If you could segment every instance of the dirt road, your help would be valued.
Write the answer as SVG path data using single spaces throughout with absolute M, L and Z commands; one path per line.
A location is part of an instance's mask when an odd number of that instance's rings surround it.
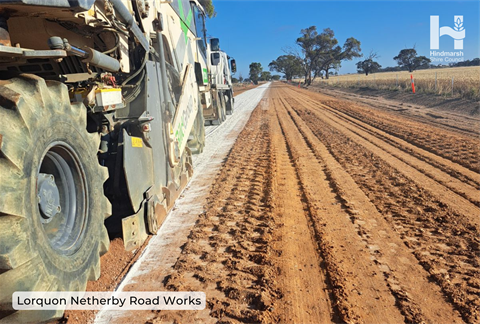
M 112 317 L 106 311 L 98 321 L 153 323 L 236 323 L 240 322 L 289 323 L 412 323 L 476 323 L 480 322 L 479 219 L 480 211 L 479 138 L 474 128 L 460 130 L 445 123 L 437 125 L 397 111 L 361 105 L 275 82 L 267 91 L 217 173 L 202 206 L 190 209 L 196 220 L 180 253 L 166 260 L 170 267 L 161 267 L 136 278 L 130 290 L 153 290 L 204 291 L 207 296 L 207 307 L 204 311 L 177 312 L 167 311 L 130 313 Z

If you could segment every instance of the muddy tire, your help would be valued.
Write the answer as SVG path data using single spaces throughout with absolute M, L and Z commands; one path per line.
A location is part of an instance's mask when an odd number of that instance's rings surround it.
M 36 322 L 63 315 L 57 311 L 11 311 L 12 293 L 16 291 L 84 291 L 88 280 L 97 280 L 100 275 L 100 256 L 108 251 L 109 239 L 103 221 L 111 212 L 111 206 L 103 193 L 103 184 L 107 177 L 107 169 L 100 166 L 97 159 L 97 153 L 100 140 L 98 134 L 89 134 L 86 129 L 86 108 L 82 105 L 71 105 L 66 85 L 57 82 L 47 81 L 32 75 L 25 75 L 6 81 L 0 81 L 0 288 L 0 314 L 10 314 L 0 322 Z
M 220 92 L 221 112 L 222 110 L 222 122 L 226 120 L 227 116 L 227 103 L 225 98 L 225 94 L 224 92 Z
M 212 121 L 212 125 L 219 125 L 224 121 L 226 120 L 226 105 L 224 96 L 222 92 L 218 91 L 217 93 L 217 97 L 215 101 L 215 104 L 217 111 L 218 118 Z
M 229 91 L 227 95 L 228 98 L 226 104 L 226 114 L 228 115 L 232 115 L 234 110 L 234 99 L 232 91 Z
M 198 154 L 202 153 L 205 145 L 205 122 L 202 105 L 199 103 L 197 114 L 191 133 L 189 137 L 188 146 L 192 153 L 193 154 Z

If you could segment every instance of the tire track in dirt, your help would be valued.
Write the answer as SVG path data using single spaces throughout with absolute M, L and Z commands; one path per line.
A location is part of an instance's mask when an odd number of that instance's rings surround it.
M 275 104 L 275 110 L 289 149 L 294 160 L 296 168 L 312 218 L 312 222 L 321 251 L 326 263 L 327 272 L 332 284 L 335 306 L 342 321 L 349 323 L 372 323 L 389 322 L 396 323 L 405 321 L 395 305 L 395 299 L 383 279 L 377 275 L 378 268 L 370 259 L 370 255 L 358 236 L 349 218 L 341 199 L 333 189 L 324 171 L 326 166 L 317 159 L 280 103 Z
M 313 103 L 308 106 L 312 112 L 319 112 L 327 117 L 326 122 L 346 134 L 355 141 L 364 146 L 372 152 L 378 155 L 382 155 L 381 150 L 392 157 L 387 161 L 401 161 L 410 167 L 399 167 L 398 170 L 404 170 L 405 174 L 420 181 L 427 181 L 429 188 L 443 191 L 444 195 L 452 196 L 450 203 L 451 206 L 456 206 L 461 198 L 456 196 L 455 193 L 466 199 L 478 207 L 480 204 L 480 191 L 456 178 L 446 173 L 434 166 L 424 161 L 418 159 L 395 147 L 367 131 L 362 130 L 359 126 L 361 122 L 342 118 L 333 113 L 329 107 L 322 105 L 318 106 Z M 469 170 L 464 170 L 459 166 L 460 172 L 469 173 L 473 179 L 479 180 L 480 176 Z M 477 214 L 471 209 L 467 211 L 461 210 L 460 212 L 468 214 L 470 213 Z M 303 98 L 291 104 L 295 105 L 303 102 Z M 453 192 L 445 192 L 443 187 L 447 188 Z M 468 206 L 467 202 L 463 200 L 462 205 Z M 420 173 L 426 176 L 422 178 L 419 174 Z M 454 162 L 452 164 L 451 168 L 455 168 Z M 432 154 L 432 158 L 436 157 Z
M 478 130 L 480 126 L 480 119 L 472 113 L 472 109 L 468 107 L 473 103 L 469 101 L 465 101 L 465 108 L 457 102 L 458 111 L 451 111 L 443 109 L 439 109 L 433 104 L 426 105 L 418 103 L 409 103 L 404 101 L 405 98 L 399 100 L 395 99 L 391 100 L 386 96 L 373 94 L 357 94 L 349 92 L 347 89 L 338 89 L 330 87 L 327 89 L 313 86 L 308 89 L 322 94 L 328 92 L 327 96 L 331 99 L 332 97 L 346 99 L 353 102 L 363 110 L 369 111 L 369 114 L 374 114 L 378 111 L 382 113 L 386 113 L 391 116 L 399 116 L 399 118 L 430 125 L 436 128 L 441 128 L 444 130 L 453 131 L 457 134 L 461 134 L 475 138 L 478 138 Z M 444 101 L 441 106 L 446 106 Z
M 417 168 L 432 166 L 448 174 L 456 179 L 450 179 L 444 180 L 445 185 L 450 185 L 454 188 L 459 187 L 463 187 L 466 189 L 460 189 L 459 192 L 475 190 L 476 194 L 469 194 L 477 203 L 479 198 L 478 190 L 480 187 L 480 178 L 479 174 L 452 161 L 432 153 L 410 143 L 405 140 L 401 139 L 361 121 L 333 108 L 307 98 L 302 98 L 303 101 L 309 104 L 313 104 L 322 110 L 327 110 L 340 119 L 352 124 L 371 135 L 376 137 L 385 142 L 386 142 L 402 151 L 403 154 L 397 154 L 397 158 L 406 159 L 403 161 Z M 426 162 L 426 164 L 421 164 L 413 158 L 414 157 L 422 161 Z M 451 184 L 449 183 L 458 179 L 460 183 Z M 437 176 L 437 179 L 442 178 Z
M 337 130 L 358 144 L 364 147 L 373 154 L 379 157 L 408 178 L 412 180 L 418 185 L 423 187 L 431 193 L 436 199 L 448 205 L 451 209 L 467 218 L 475 227 L 480 228 L 480 209 L 473 203 L 452 191 L 449 187 L 453 187 L 468 197 L 474 202 L 478 202 L 479 197 L 479 192 L 473 188 L 470 188 L 457 180 L 452 178 L 431 166 L 419 161 L 411 162 L 414 166 L 408 164 L 403 160 L 412 160 L 412 158 L 403 156 L 393 148 L 373 137 L 361 132 L 357 127 L 354 131 L 351 125 L 340 121 L 328 111 L 324 109 L 320 112 L 315 106 L 307 106 L 308 111 L 313 113 L 317 117 L 324 123 Z M 391 154 L 392 150 L 395 154 Z M 419 166 L 414 162 L 418 162 Z M 430 178 L 429 174 L 433 175 Z M 446 183 L 447 185 L 441 184 Z
M 325 262 L 321 254 L 312 222 L 312 216 L 305 200 L 306 199 L 296 172 L 294 159 L 289 152 L 284 135 L 276 118 L 270 118 L 271 137 L 274 149 L 276 166 L 275 187 L 275 211 L 276 221 L 281 224 L 281 239 L 276 242 L 276 250 L 281 251 L 281 256 L 279 260 L 281 275 L 279 281 L 283 294 L 282 302 L 277 305 L 276 311 L 281 323 L 325 323 L 340 322 L 339 316 L 333 309 L 331 300 L 333 300 L 331 283 L 326 273 Z M 265 109 L 274 109 L 272 99 L 276 96 L 269 96 L 271 104 Z
M 355 183 L 333 158 L 298 116 L 293 115 L 291 109 L 286 108 L 289 112 L 289 117 L 293 119 L 296 127 L 317 157 L 324 161 L 326 166 L 326 171 L 336 191 L 341 197 L 346 210 L 349 214 L 346 225 L 342 227 L 344 231 L 352 231 L 364 242 L 363 249 L 371 254 L 369 259 L 377 267 L 376 271 L 381 272 L 391 294 L 395 296 L 397 305 L 405 317 L 406 322 L 438 322 L 445 321 L 453 323 L 462 321 L 459 317 L 455 315 L 451 306 L 442 301 L 442 295 L 439 289 L 429 282 L 428 275 L 409 252 L 402 249 L 403 245 L 397 233 L 395 233 Z M 383 322 L 399 322 L 391 319 L 384 318 Z M 282 120 L 286 119 L 286 116 L 282 116 Z M 412 273 L 417 274 L 412 278 Z
M 403 245 L 397 234 L 385 221 L 382 216 L 350 177 L 328 152 L 326 148 L 313 134 L 300 117 L 296 116 L 294 111 L 285 103 L 290 116 L 294 121 L 302 134 L 317 156 L 326 162 L 328 174 L 337 191 L 344 201 L 351 220 L 359 235 L 365 243 L 365 249 L 370 252 L 371 258 L 383 274 L 393 295 L 397 298 L 397 303 L 405 316 L 407 322 L 436 322 L 443 320 L 453 323 L 461 321 L 456 317 L 450 317 L 454 310 L 447 305 L 437 302 L 443 298 L 438 288 L 434 287 L 429 283 L 428 274 L 419 266 L 410 253 L 401 249 Z M 411 277 L 412 273 L 416 273 L 416 277 Z
M 345 101 L 328 99 L 324 96 L 319 95 L 315 98 L 321 103 L 334 108 L 352 117 L 363 121 L 394 136 L 405 140 L 423 149 L 448 159 L 454 162 L 464 166 L 475 172 L 480 172 L 480 152 L 478 151 L 479 141 L 478 136 L 470 136 L 443 129 L 422 123 L 393 115 L 386 112 L 374 111 L 368 108 L 350 104 L 345 104 Z M 398 124 L 398 119 L 402 119 L 402 124 Z
M 413 252 L 422 266 L 430 273 L 430 277 L 440 286 L 450 301 L 461 313 L 465 321 L 470 322 L 478 321 L 479 291 L 478 269 L 479 261 L 478 254 L 479 248 L 478 227 L 472 226 L 468 219 L 472 219 L 474 215 L 459 214 L 446 207 L 442 201 L 444 197 L 437 199 L 431 196 L 425 183 L 416 183 L 402 175 L 399 170 L 384 162 L 384 155 L 373 154 L 353 141 L 350 137 L 331 126 L 324 114 L 319 112 L 312 114 L 312 108 L 299 105 L 295 110 L 343 167 L 355 180 L 381 213 L 385 215 L 385 219 L 394 226 L 404 242 Z M 291 95 L 297 99 L 298 95 Z
M 175 264 L 176 273 L 167 278 L 165 285 L 169 290 L 204 290 L 208 297 L 208 308 L 203 312 L 188 315 L 184 312 L 159 312 L 153 321 L 210 322 L 214 317 L 220 322 L 275 322 L 318 323 L 339 322 L 338 317 L 332 309 L 329 284 L 325 277 L 322 258 L 317 254 L 317 242 L 312 236 L 309 224 L 308 208 L 303 204 L 304 195 L 300 188 L 293 164 L 286 148 L 285 140 L 279 129 L 278 122 L 274 123 L 267 113 L 271 102 L 268 97 L 262 100 L 231 152 L 216 180 L 205 207 L 206 211 L 200 218 L 193 229 L 180 257 Z
M 276 279 L 279 275 L 277 267 L 273 266 L 278 252 L 272 249 L 273 241 L 277 239 L 274 235 L 277 226 L 274 218 L 272 201 L 273 175 L 270 170 L 275 167 L 268 134 L 269 130 L 268 121 L 258 107 L 253 113 L 250 121 L 242 132 L 217 178 L 207 199 L 206 212 L 202 214 L 192 230 L 180 256 L 175 265 L 175 273 L 168 277 L 165 285 L 167 289 L 179 291 L 204 291 L 207 295 L 207 307 L 204 311 L 194 312 L 159 312 L 157 319 L 167 321 L 192 322 L 196 321 L 207 322 L 217 321 L 224 322 L 276 322 L 274 311 L 274 300 L 281 298 L 281 292 L 276 289 Z
M 245 322 L 321 323 L 340 322 L 339 317 L 332 308 L 329 282 L 326 278 L 322 258 L 317 252 L 317 244 L 309 223 L 309 209 L 303 204 L 304 195 L 301 190 L 292 160 L 287 151 L 285 140 L 278 125 L 267 113 L 271 102 L 268 97 L 263 99 L 253 114 L 251 120 L 242 133 L 215 181 L 203 214 L 194 227 L 175 266 L 176 273 L 167 278 L 165 285 L 169 290 L 201 290 L 207 293 L 207 310 L 191 314 L 180 312 L 159 312 L 152 322 L 165 321 L 191 322 L 195 321 L 210 322 L 215 318 L 220 322 Z

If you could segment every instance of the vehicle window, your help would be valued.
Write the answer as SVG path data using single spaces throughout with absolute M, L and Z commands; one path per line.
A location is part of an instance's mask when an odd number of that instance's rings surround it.
M 200 51 L 203 55 L 205 58 L 206 56 L 206 33 L 205 22 L 205 18 L 204 14 L 200 11 L 196 5 L 192 3 L 193 13 L 194 11 L 195 27 L 196 31 L 195 33 L 198 38 L 202 39 L 198 40 L 198 44 Z

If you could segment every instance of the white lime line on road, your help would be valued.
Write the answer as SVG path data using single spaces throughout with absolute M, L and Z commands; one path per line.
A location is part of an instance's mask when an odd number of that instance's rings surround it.
M 234 113 L 228 117 L 226 121 L 207 133 L 205 151 L 193 159 L 194 169 L 194 175 L 189 184 L 175 204 L 162 225 L 157 235 L 152 238 L 140 257 L 132 267 L 115 291 L 122 292 L 128 286 L 128 291 L 160 291 L 164 290 L 163 282 L 159 279 L 156 286 L 145 287 L 142 281 L 142 276 L 147 274 L 153 269 L 162 271 L 163 276 L 173 272 L 172 268 L 181 252 L 181 246 L 187 241 L 187 237 L 198 216 L 204 211 L 204 207 L 212 183 L 225 158 L 249 119 L 251 114 L 262 98 L 270 83 L 268 83 L 245 92 L 235 97 L 235 104 Z M 134 316 L 127 311 L 111 311 L 104 309 L 97 314 L 94 324 L 119 323 L 126 323 L 127 317 Z M 148 320 L 147 316 L 154 316 L 152 312 L 134 314 L 135 321 L 144 323 Z M 138 316 L 145 316 L 145 318 L 138 318 Z

